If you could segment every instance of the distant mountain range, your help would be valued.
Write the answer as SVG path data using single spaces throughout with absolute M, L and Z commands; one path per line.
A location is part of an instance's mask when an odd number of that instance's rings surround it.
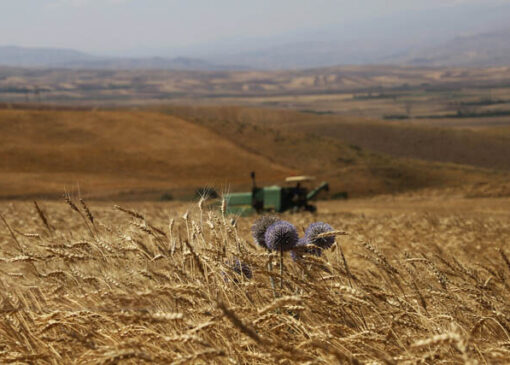
M 27 67 L 81 69 L 112 69 L 116 70 L 149 69 L 174 70 L 194 70 L 209 71 L 236 70 L 247 69 L 242 66 L 220 65 L 214 64 L 201 59 L 184 57 L 171 58 L 157 57 L 138 58 L 106 57 L 96 56 L 74 50 L 49 48 L 28 48 L 13 46 L 0 46 L 0 65 L 4 66 L 19 67 Z
M 291 34 L 235 43 L 224 45 L 216 44 L 206 48 L 206 52 L 188 53 L 218 64 L 233 64 L 265 69 L 317 68 L 340 65 L 394 64 L 440 66 L 487 66 L 510 65 L 509 51 L 510 45 L 510 2 L 461 2 L 455 4 L 446 4 L 435 6 L 427 10 L 397 12 L 378 18 L 367 18 L 323 26 L 319 29 L 299 30 Z
M 510 28 L 496 31 L 479 33 L 466 36 L 459 36 L 436 42 L 405 41 L 369 39 L 361 39 L 338 41 L 314 41 L 286 44 L 256 51 L 246 52 L 216 57 L 211 60 L 218 63 L 225 62 L 262 69 L 290 69 L 315 68 L 339 65 L 360 65 L 383 64 L 423 66 L 454 66 L 477 67 L 506 66 L 510 65 Z
M 431 46 L 419 47 L 407 47 L 397 51 L 381 43 L 366 41 L 339 42 L 326 41 L 293 43 L 250 52 L 245 52 L 206 59 L 186 57 L 168 58 L 160 57 L 132 58 L 96 56 L 69 49 L 35 48 L 25 48 L 12 46 L 0 47 L 0 65 L 15 67 L 69 68 L 74 69 L 112 69 L 116 70 L 129 69 L 146 69 L 212 71 L 260 69 L 293 69 L 323 67 L 346 64 L 362 65 L 367 64 L 391 64 L 421 66 L 456 66 L 479 67 L 506 66 L 510 65 L 510 28 L 501 30 L 457 37 Z
M 71 64 L 74 62 L 94 62 L 98 58 L 78 51 L 66 49 L 38 48 L 28 48 L 13 46 L 0 46 L 0 64 L 5 66 L 22 67 L 60 67 Z
M 470 36 L 458 37 L 434 47 L 427 48 L 417 51 L 411 51 L 401 57 L 388 58 L 387 62 L 394 63 L 401 63 L 419 66 L 476 66 L 480 67 L 501 66 L 506 66 L 510 65 L 510 29 L 505 30 L 485 33 Z

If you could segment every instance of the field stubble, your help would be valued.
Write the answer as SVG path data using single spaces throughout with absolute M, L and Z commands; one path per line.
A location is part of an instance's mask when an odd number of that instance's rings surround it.
M 269 260 L 277 267 L 279 260 L 253 244 L 249 232 L 253 218 L 241 218 L 234 222 L 203 206 L 190 206 L 176 203 L 136 204 L 120 208 L 100 202 L 89 207 L 81 201 L 31 203 L 17 202 L 0 204 L 0 276 L 2 316 L 0 320 L 0 362 L 75 363 L 139 363 L 143 361 L 161 363 L 403 363 L 505 363 L 510 356 L 510 267 L 508 245 L 510 234 L 508 199 L 463 200 L 425 199 L 402 197 L 322 204 L 319 215 L 300 214 L 283 216 L 301 230 L 314 220 L 324 221 L 350 235 L 338 237 L 337 243 L 322 258 L 308 257 L 297 264 L 285 256 L 282 289 L 272 287 L 270 277 L 279 281 L 279 270 L 267 271 Z M 235 257 L 249 265 L 253 274 L 251 279 L 240 275 L 228 265 Z

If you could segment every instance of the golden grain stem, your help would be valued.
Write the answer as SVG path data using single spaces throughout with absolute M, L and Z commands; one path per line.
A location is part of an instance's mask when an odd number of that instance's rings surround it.
M 24 251 L 23 247 L 16 237 L 13 231 L 8 223 L 1 213 L 0 215 L 0 218 L 3 222 L 10 234 L 10 235 L 17 245 L 20 252 L 24 253 Z

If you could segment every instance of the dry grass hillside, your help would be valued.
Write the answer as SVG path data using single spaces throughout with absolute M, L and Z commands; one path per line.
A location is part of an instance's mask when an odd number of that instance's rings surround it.
M 204 185 L 216 185 L 226 187 L 229 182 L 234 185 L 245 182 L 247 174 L 254 169 L 269 180 L 278 180 L 294 171 L 241 148 L 231 142 L 204 128 L 177 118 L 158 113 L 123 111 L 46 111 L 2 110 L 0 116 L 0 196 L 25 197 L 32 195 L 61 195 L 64 189 L 75 190 L 79 186 L 83 193 L 92 193 L 97 196 L 115 194 L 124 191 L 133 193 L 145 191 L 189 190 Z
M 497 135 L 492 135 L 479 130 L 458 129 L 431 127 L 420 125 L 390 124 L 382 122 L 362 123 L 351 123 L 339 122 L 325 118 L 327 120 L 293 125 L 292 128 L 299 128 L 304 131 L 337 139 L 345 143 L 354 144 L 370 150 L 394 156 L 413 158 L 431 161 L 455 163 L 493 169 L 510 170 L 510 133 L 501 133 Z
M 171 114 L 177 115 L 185 119 L 197 121 L 203 125 L 209 125 L 216 129 L 225 129 L 226 133 L 237 132 L 236 128 L 246 130 L 248 125 L 261 126 L 271 126 L 276 132 L 299 132 L 318 137 L 325 137 L 346 147 L 350 151 L 362 149 L 390 156 L 474 166 L 489 169 L 510 170 L 510 132 L 506 127 L 496 128 L 456 128 L 438 127 L 402 122 L 385 122 L 367 118 L 321 115 L 291 111 L 241 107 L 174 107 L 168 109 Z
M 167 192 L 176 197 L 190 197 L 196 188 L 209 185 L 220 191 L 227 189 L 246 189 L 250 187 L 249 172 L 257 171 L 259 184 L 282 183 L 285 176 L 306 173 L 330 182 L 332 195 L 345 191 L 351 196 L 369 195 L 497 181 L 505 176 L 501 173 L 467 166 L 424 161 L 376 153 L 357 144 L 343 142 L 333 134 L 329 135 L 306 130 L 306 120 L 304 115 L 290 112 L 277 112 L 260 109 L 225 108 L 215 109 L 172 108 L 163 110 L 37 110 L 0 110 L 0 198 L 59 197 L 63 191 L 80 191 L 85 197 L 127 199 L 157 199 Z M 327 119 L 317 118 L 315 122 L 320 123 Z

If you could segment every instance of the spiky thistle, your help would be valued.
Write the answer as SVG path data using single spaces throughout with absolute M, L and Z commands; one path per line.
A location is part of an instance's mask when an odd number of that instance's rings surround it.
M 268 227 L 275 223 L 279 221 L 279 218 L 275 216 L 266 215 L 257 219 L 254 223 L 251 228 L 252 235 L 256 243 L 262 247 L 268 249 L 265 239 L 265 235 Z
M 283 289 L 283 273 L 284 269 L 283 262 L 283 252 L 291 250 L 295 247 L 298 242 L 299 238 L 296 228 L 290 223 L 286 221 L 278 221 L 267 228 L 265 235 L 265 242 L 269 250 L 278 251 L 280 254 L 280 289 Z
M 321 248 L 322 249 L 326 249 L 331 248 L 335 241 L 335 236 L 323 237 L 317 237 L 321 234 L 335 230 L 329 224 L 322 222 L 314 222 L 316 223 L 311 223 L 308 227 L 305 232 L 305 239 L 308 244 L 312 244 Z
M 248 280 L 252 279 L 252 271 L 251 266 L 234 257 L 234 260 L 225 262 L 226 267 L 232 272 L 236 274 L 231 278 L 226 272 L 222 271 L 221 274 L 225 282 L 229 282 L 232 278 L 233 283 L 239 283 L 239 276 L 241 276 Z
M 298 240 L 298 242 L 294 248 L 291 252 L 291 257 L 293 261 L 297 261 L 302 259 L 304 254 L 312 255 L 317 256 L 321 256 L 322 254 L 322 250 L 321 248 L 307 242 L 306 238 L 303 237 Z
M 288 251 L 295 247 L 299 239 L 297 231 L 295 227 L 290 223 L 286 221 L 279 221 L 269 226 L 265 234 L 265 242 L 267 246 L 270 250 L 277 251 Z
M 229 265 L 234 272 L 240 275 L 242 275 L 248 279 L 252 279 L 252 271 L 250 266 L 236 258 L 233 262 Z

